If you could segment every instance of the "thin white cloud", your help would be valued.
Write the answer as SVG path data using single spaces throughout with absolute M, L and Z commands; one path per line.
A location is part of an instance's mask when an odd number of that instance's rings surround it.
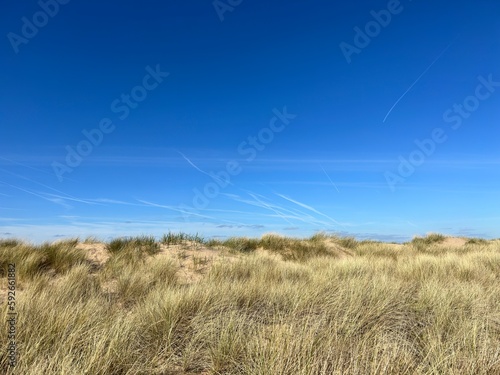
M 134 203 L 119 200 L 104 198 L 98 198 L 94 199 L 88 199 L 88 201 L 99 203 L 106 203 L 111 204 L 124 205 L 141 206 L 141 205 Z

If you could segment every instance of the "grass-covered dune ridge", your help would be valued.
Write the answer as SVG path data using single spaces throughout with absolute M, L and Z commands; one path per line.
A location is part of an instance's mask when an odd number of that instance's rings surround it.
M 1 351 L 0 372 L 10 374 L 366 374 L 500 374 L 500 240 L 452 238 L 436 234 L 416 238 L 403 245 L 336 237 L 320 233 L 303 240 L 270 234 L 259 238 L 232 238 L 225 240 L 206 240 L 196 235 L 168 233 L 159 239 L 147 236 L 117 239 L 105 244 L 94 239 L 61 241 L 51 244 L 34 245 L 15 240 L 0 240 L 1 314 L 0 340 L 3 346 L 7 341 L 7 315 L 6 292 L 8 263 L 16 265 L 17 288 L 16 292 L 18 365 L 9 368 L 5 347 Z

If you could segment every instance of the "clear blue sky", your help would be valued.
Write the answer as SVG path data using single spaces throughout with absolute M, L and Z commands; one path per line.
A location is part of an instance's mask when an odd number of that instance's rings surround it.
M 500 237 L 500 3 L 495 0 L 467 1 L 371 1 L 337 2 L 323 0 L 303 1 L 130 1 L 114 2 L 63 0 L 7 1 L 0 16 L 1 123 L 0 140 L 0 236 L 40 241 L 62 237 L 94 235 L 103 238 L 141 234 L 160 235 L 168 231 L 197 232 L 205 236 L 260 235 L 271 231 L 299 237 L 325 231 L 399 242 L 431 231 L 464 236 Z

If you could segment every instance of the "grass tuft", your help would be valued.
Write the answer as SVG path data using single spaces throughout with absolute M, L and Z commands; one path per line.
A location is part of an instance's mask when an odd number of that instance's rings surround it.
M 153 236 L 137 236 L 139 237 L 121 238 L 115 239 L 110 242 L 106 245 L 107 250 L 113 255 L 121 253 L 133 253 L 153 255 L 159 252 L 160 248 L 159 244 Z
M 337 237 L 335 236 L 331 238 L 333 238 L 334 242 L 343 247 L 349 249 L 355 249 L 359 244 L 359 242 L 353 237 Z
M 260 244 L 264 249 L 281 255 L 284 260 L 303 261 L 316 256 L 328 256 L 333 254 L 328 249 L 324 242 L 319 241 L 318 237 L 313 238 L 313 240 L 304 240 L 286 237 L 272 234 L 262 236 Z
M 471 238 L 466 240 L 466 245 L 487 245 L 489 242 L 487 240 L 480 238 Z
M 250 252 L 256 250 L 259 246 L 259 241 L 258 239 L 242 237 L 232 237 L 221 242 L 222 246 L 224 246 L 236 251 L 241 252 Z
M 204 244 L 205 242 L 204 238 L 197 234 L 192 235 L 181 232 L 177 233 L 169 232 L 164 234 L 161 239 L 161 243 L 168 246 L 173 245 L 185 245 L 189 243 L 200 244 Z
M 424 237 L 421 237 L 417 236 L 413 238 L 410 242 L 410 243 L 416 250 L 421 251 L 422 251 L 426 252 L 430 245 L 437 244 L 442 242 L 447 238 L 444 235 L 435 233 L 431 233 Z
M 33 245 L 16 241 L 0 242 L 0 273 L 3 277 L 6 273 L 8 264 L 13 262 L 18 270 L 18 276 L 22 279 L 31 279 L 40 274 L 49 272 L 59 274 L 67 272 L 73 267 L 88 262 L 83 251 L 76 248 L 78 240 L 72 239 L 50 243 L 46 243 L 39 245 Z

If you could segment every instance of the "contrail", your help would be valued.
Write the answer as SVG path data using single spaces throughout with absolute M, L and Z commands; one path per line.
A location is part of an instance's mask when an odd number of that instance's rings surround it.
M 455 41 L 458 37 L 457 35 L 448 45 L 435 59 L 424 71 L 409 87 L 394 104 L 390 109 L 386 115 L 383 121 L 384 124 L 386 120 L 386 119 L 397 105 L 404 97 L 414 86 L 428 71 L 442 56 L 451 46 Z
M 272 207 L 272 205 L 269 205 L 262 201 L 253 194 L 250 193 L 250 196 L 259 203 L 260 203 L 260 207 L 265 208 L 272 211 L 281 218 L 287 222 L 291 225 L 293 224 L 287 219 L 285 215 L 284 215 L 280 212 Z
M 45 195 L 55 197 L 56 199 L 73 201 L 81 203 L 83 203 L 91 205 L 98 205 L 103 206 L 103 204 L 95 202 L 91 200 L 88 200 L 70 196 L 63 196 L 55 194 L 43 192 L 41 193 Z
M 327 177 L 338 193 L 340 193 L 336 185 L 331 179 L 330 177 L 321 165 L 320 166 L 324 173 Z
M 2 168 L 0 168 L 0 170 L 7 173 L 17 177 L 33 183 L 37 184 L 46 188 L 54 191 L 72 198 L 76 198 L 75 197 L 56 189 L 42 183 L 36 181 L 24 176 L 8 171 Z
M 320 212 L 312 207 L 300 202 L 281 194 L 275 194 L 277 195 L 284 199 L 302 207 L 311 211 L 322 216 L 327 218 L 333 222 L 338 225 L 343 226 L 342 224 L 341 224 L 337 221 L 327 215 Z
M 0 182 L 1 183 L 7 185 L 11 187 L 25 192 L 26 193 L 33 195 L 50 202 L 64 206 L 66 208 L 71 208 L 73 207 L 65 203 L 64 202 L 63 200 L 55 198 L 48 198 L 42 195 L 32 191 L 27 190 L 17 186 L 1 181 Z
M 407 223 L 412 226 L 418 228 L 418 226 L 411 222 L 407 220 Z
M 27 168 L 44 173 L 50 175 L 52 175 L 53 174 L 44 170 L 27 165 L 7 158 L 6 157 L 0 156 L 0 159 L 2 159 L 21 166 Z M 79 182 L 69 177 L 63 177 L 67 180 L 75 182 Z
M 204 171 L 197 166 L 188 158 L 182 153 L 179 151 L 177 151 L 190 165 L 198 171 L 208 176 L 213 179 L 217 180 L 218 181 L 222 184 L 227 183 L 230 185 L 232 185 L 234 184 L 229 181 L 225 181 L 221 180 L 218 176 L 214 175 L 212 175 Z
M 200 217 L 214 220 L 216 218 L 209 216 L 204 215 L 193 212 L 189 212 L 181 209 L 166 205 L 163 205 L 139 199 L 137 200 L 147 206 L 157 207 L 159 208 L 163 208 L 179 212 L 185 214 L 187 214 Z
M 0 160 L 1 159 L 11 162 L 11 163 L 19 165 L 24 167 L 27 168 L 44 173 L 48 174 L 52 174 L 44 170 L 38 168 L 32 167 L 28 165 L 12 160 L 2 156 L 0 156 Z
M 240 198 L 231 198 L 234 200 L 243 203 L 259 207 L 268 209 L 274 212 L 278 216 L 285 220 L 288 219 L 292 219 L 302 221 L 311 224 L 311 223 L 316 224 L 320 221 L 314 222 L 315 218 L 312 216 L 299 210 L 289 209 L 283 207 L 276 204 L 270 204 L 262 205 L 263 201 L 257 200 L 256 196 L 260 196 L 264 199 L 269 199 L 256 193 L 242 189 L 261 204 L 255 202 Z M 281 212 L 286 212 L 290 214 L 288 215 L 284 214 Z M 279 212 L 275 211 L 279 209 Z M 301 215 L 303 216 L 296 216 Z
M 195 212 L 185 210 L 171 206 L 159 204 L 143 200 L 138 199 L 136 200 L 140 202 L 147 206 L 162 208 L 168 209 L 171 210 L 182 213 L 182 214 L 196 216 L 201 218 L 205 218 L 210 220 L 223 222 L 232 224 L 237 225 L 244 225 L 244 224 L 236 221 L 230 220 L 222 219 L 215 217 L 199 214 Z

